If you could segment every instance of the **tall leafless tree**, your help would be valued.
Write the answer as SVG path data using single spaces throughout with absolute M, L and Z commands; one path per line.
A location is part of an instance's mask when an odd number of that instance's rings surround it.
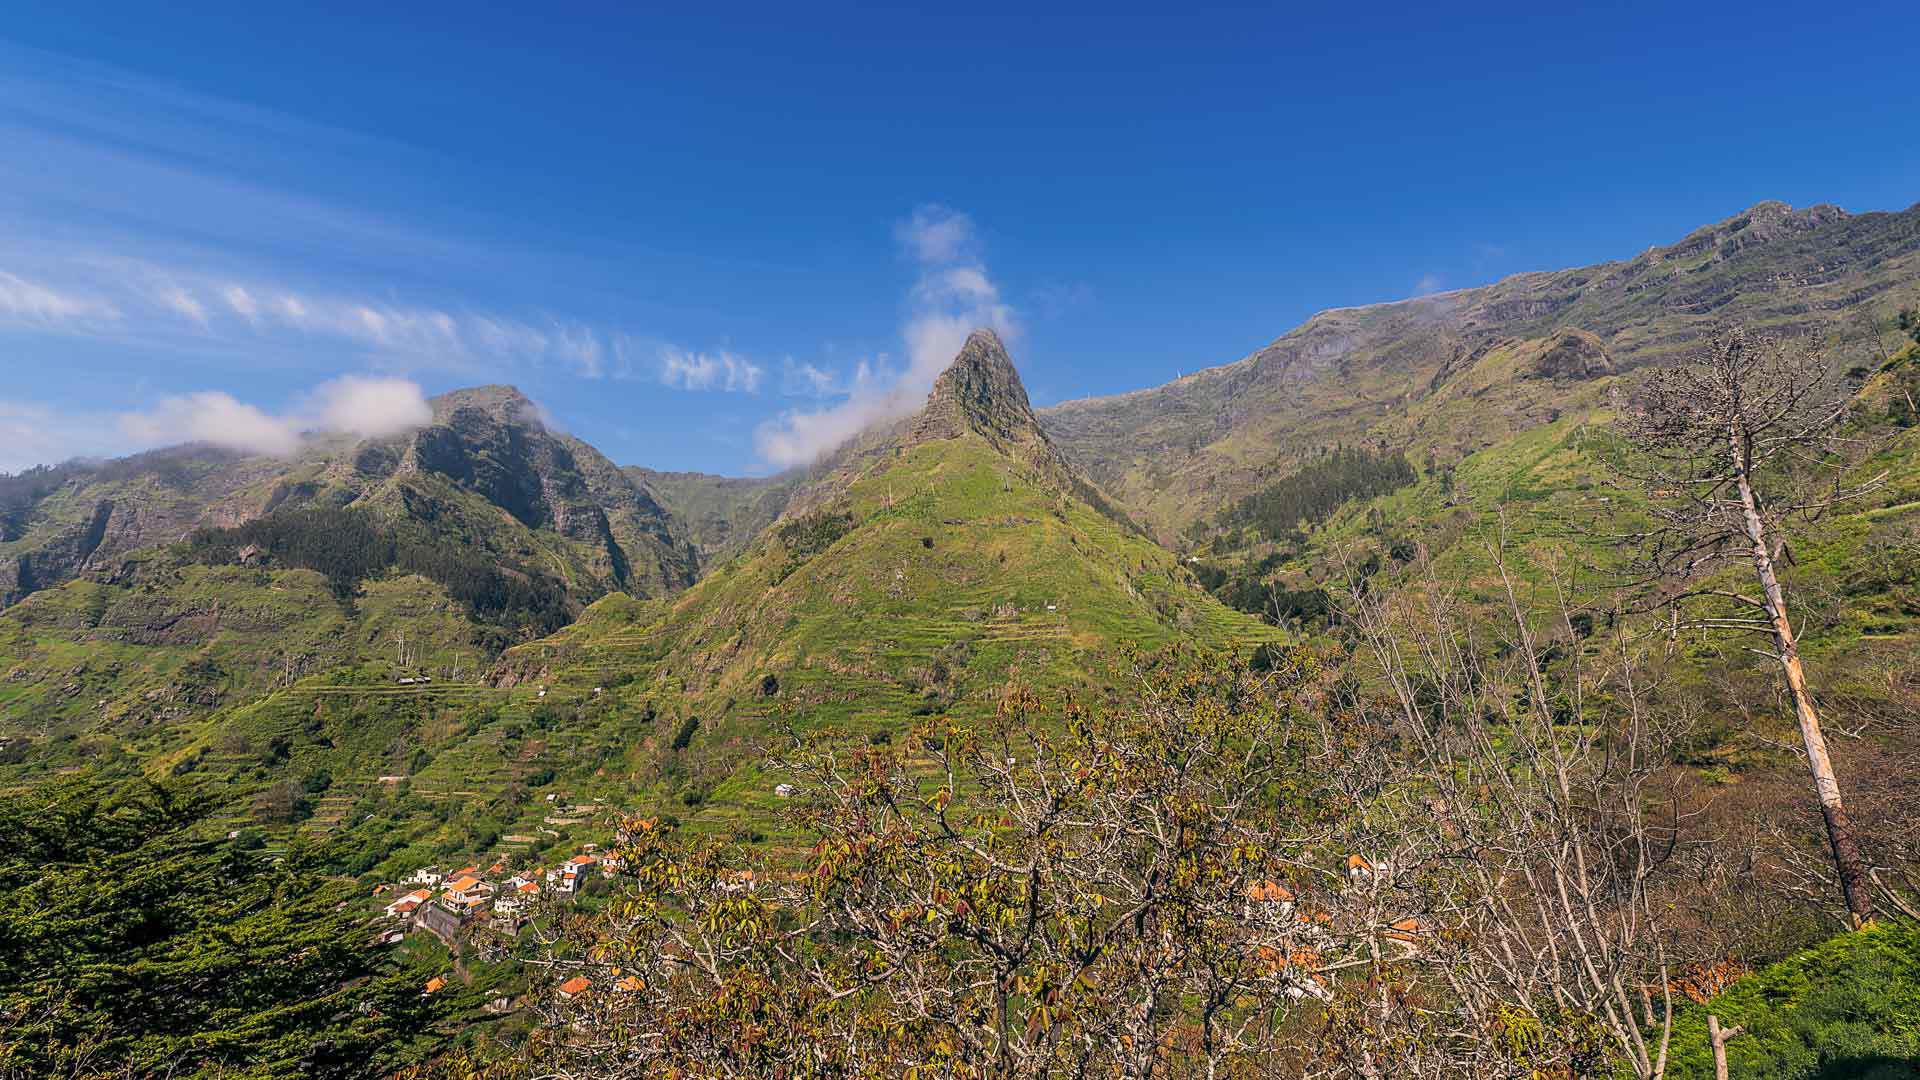
M 1648 491 L 1651 523 L 1632 537 L 1654 602 L 1672 610 L 1676 625 L 1762 635 L 1772 647 L 1749 649 L 1778 662 L 1791 697 L 1845 901 L 1855 926 L 1873 917 L 1869 872 L 1847 815 L 1777 569 L 1793 527 L 1865 494 L 1884 481 L 1884 475 L 1849 487 L 1843 483 L 1847 455 L 1840 435 L 1848 399 L 1832 385 L 1821 354 L 1732 326 L 1717 331 L 1696 361 L 1655 372 L 1635 395 L 1622 399 L 1618 427 L 1635 451 L 1620 471 Z M 1721 569 L 1748 563 L 1760 590 L 1756 596 L 1726 584 Z

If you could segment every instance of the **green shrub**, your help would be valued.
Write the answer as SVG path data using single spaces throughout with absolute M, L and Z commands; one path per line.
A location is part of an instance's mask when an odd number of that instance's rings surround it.
M 676 751 L 685 750 L 689 745 L 700 724 L 699 718 L 695 716 L 689 716 L 680 725 L 671 743 L 671 748 Z
M 1747 1080 L 1911 1080 L 1920 1064 L 1920 927 L 1908 924 L 1876 926 L 1829 940 L 1743 978 L 1705 1006 L 1689 1005 L 1676 1015 L 1670 1076 L 1678 1080 L 1713 1077 L 1712 1059 L 1706 1032 L 1706 1015 L 1712 1011 L 1725 1025 L 1740 1025 L 1746 1030 L 1727 1044 L 1730 1074 Z

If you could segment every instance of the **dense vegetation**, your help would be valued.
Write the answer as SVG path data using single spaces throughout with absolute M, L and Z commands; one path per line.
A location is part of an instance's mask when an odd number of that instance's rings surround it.
M 274 861 L 202 828 L 210 801 L 189 787 L 138 785 L 116 792 L 89 777 L 46 787 L 32 796 L 0 801 L 0 1077 L 361 1077 L 395 1067 L 434 1038 L 433 1011 L 415 976 L 391 965 L 387 951 L 374 947 L 357 885 L 325 876 L 314 853 L 298 849 Z
M 348 601 L 360 583 L 390 571 L 417 574 L 444 586 L 485 629 L 486 642 L 495 652 L 514 641 L 555 631 L 572 620 L 573 608 L 563 584 L 535 568 L 501 563 L 475 550 L 450 543 L 412 522 L 386 523 L 363 511 L 322 506 L 281 510 L 231 528 L 199 530 L 186 542 L 191 559 L 212 566 L 241 561 L 241 552 L 250 546 L 274 566 L 314 570 L 326 575 L 337 597 Z
M 1274 540 L 1294 538 L 1305 528 L 1320 523 L 1348 501 L 1386 494 L 1414 482 L 1418 476 L 1403 452 L 1342 447 L 1337 447 L 1269 486 L 1234 503 L 1218 515 L 1215 523 L 1226 529 L 1249 527 Z
M 1724 1023 L 1745 1029 L 1727 1044 L 1730 1074 L 1743 1080 L 1907 1080 L 1920 1068 L 1920 925 L 1901 922 L 1839 937 L 1741 978 L 1711 1000 L 1686 1010 L 1677 1024 L 1672 1076 L 1679 1080 L 1713 1077 L 1711 1056 L 1706 1050 L 1706 1016 L 1710 1011 Z

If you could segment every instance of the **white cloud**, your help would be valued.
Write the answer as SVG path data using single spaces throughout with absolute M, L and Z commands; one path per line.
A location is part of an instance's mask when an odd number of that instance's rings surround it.
M 1415 285 L 1413 295 L 1417 297 L 1425 297 L 1442 291 L 1444 287 L 1444 280 L 1436 273 L 1427 273 L 1421 277 Z
M 525 319 L 494 312 L 469 312 L 308 290 L 268 280 L 244 280 L 120 257 L 88 257 L 53 264 L 61 280 L 55 283 L 0 270 L 0 323 L 12 321 L 75 336 L 111 336 L 163 344 L 187 334 L 195 340 L 299 346 L 348 347 L 374 357 L 385 367 L 439 366 L 478 367 L 524 364 L 557 364 L 583 378 L 603 379 L 617 334 L 581 322 L 553 318 Z
M 756 430 L 756 448 L 766 463 L 786 468 L 814 461 L 868 428 L 911 413 L 922 404 L 934 381 L 958 353 L 970 332 L 978 327 L 993 327 L 1004 339 L 1017 337 L 1019 329 L 1015 311 L 1000 300 L 1000 291 L 977 256 L 973 225 L 967 216 L 943 207 L 926 206 L 895 227 L 895 235 L 902 248 L 923 267 L 909 295 L 912 309 L 900 332 L 906 348 L 906 365 L 899 369 L 862 362 L 841 402 L 822 409 L 790 411 Z
M 0 270 L 0 317 L 47 326 L 63 323 L 117 318 L 118 314 L 112 305 L 104 301 L 64 291 Z
M 272 416 L 221 391 L 205 391 L 165 398 L 151 411 L 122 413 L 119 418 L 120 427 L 127 439 L 137 444 L 153 446 L 190 442 L 204 442 L 229 449 L 280 456 L 289 455 L 300 445 L 299 429 L 286 419 Z
M 936 264 L 953 262 L 965 257 L 974 245 L 975 236 L 973 223 L 967 215 L 937 204 L 929 204 L 917 208 L 908 219 L 897 224 L 895 228 L 896 239 L 909 254 L 923 263 Z
M 251 323 L 255 320 L 259 310 L 258 304 L 250 292 L 242 286 L 229 284 L 221 290 L 221 296 L 234 313 Z
M 65 460 L 90 449 L 82 443 L 88 432 L 97 431 L 98 425 L 65 424 L 51 408 L 31 403 L 0 401 L 0 472 L 17 472 L 38 464 L 49 464 Z
M 597 379 L 604 375 L 603 347 L 599 338 L 591 329 L 575 325 L 556 328 L 555 347 L 558 356 L 575 369 L 576 373 L 586 378 Z
M 810 362 L 796 362 L 791 356 L 783 359 L 782 393 L 789 396 L 823 397 L 832 393 L 836 385 L 835 376 L 830 372 Z
M 690 390 L 716 390 L 751 393 L 757 392 L 764 373 L 763 368 L 724 349 L 713 353 L 689 351 L 666 345 L 660 349 L 660 378 L 667 386 Z
M 345 433 L 364 438 L 386 437 L 427 424 L 432 411 L 420 386 L 410 380 L 380 376 L 348 375 L 325 381 L 300 397 L 296 407 L 283 413 L 270 412 L 217 389 L 165 397 L 150 409 L 107 414 L 67 413 L 35 403 L 0 401 L 0 471 L 16 471 L 38 464 L 50 464 L 76 457 L 103 457 L 189 442 L 205 443 L 246 453 L 286 456 L 296 452 L 309 432 Z
M 926 274 L 916 286 L 915 299 L 923 305 L 932 305 L 955 301 L 974 303 L 992 303 L 998 300 L 998 290 L 987 277 L 983 268 L 975 265 L 950 267 Z
M 208 325 L 209 319 L 207 309 L 198 298 L 184 288 L 176 285 L 169 285 L 161 287 L 156 296 L 161 305 L 204 328 Z
M 317 386 L 308 407 L 310 426 L 321 430 L 347 432 L 370 438 L 383 437 L 425 425 L 431 420 L 432 410 L 420 386 L 412 381 L 398 378 L 348 375 Z

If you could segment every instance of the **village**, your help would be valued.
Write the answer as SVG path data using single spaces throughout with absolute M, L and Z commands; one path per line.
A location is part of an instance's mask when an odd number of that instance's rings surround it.
M 514 870 L 504 855 L 484 867 L 475 862 L 449 871 L 430 866 L 418 869 L 396 884 L 380 884 L 373 889 L 376 897 L 392 896 L 399 889 L 412 887 L 386 903 L 382 911 L 386 924 L 378 939 L 381 944 L 397 944 L 416 929 L 432 934 L 452 949 L 457 947 L 463 936 L 482 924 L 504 934 L 516 933 L 542 898 L 572 902 L 594 876 L 611 879 L 621 866 L 617 855 L 601 853 L 597 844 L 587 843 L 577 853 L 557 865 Z

